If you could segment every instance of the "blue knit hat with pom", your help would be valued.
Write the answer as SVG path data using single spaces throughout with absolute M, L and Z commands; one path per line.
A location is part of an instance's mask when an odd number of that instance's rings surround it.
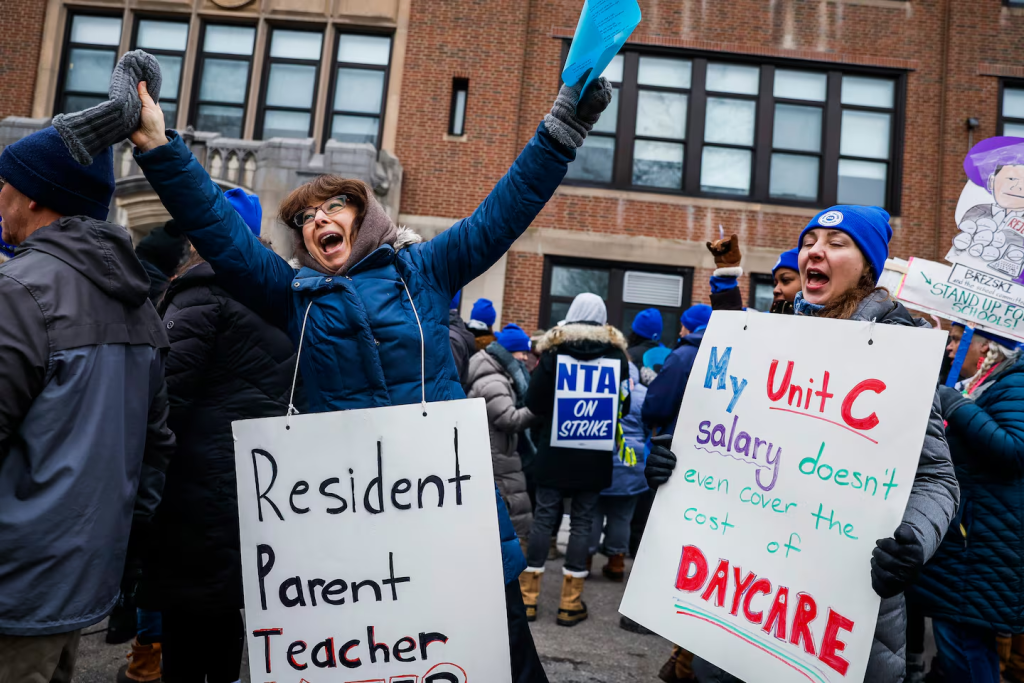
M 834 229 L 844 232 L 850 236 L 872 268 L 876 283 L 882 274 L 888 254 L 888 245 L 892 235 L 892 229 L 889 223 L 890 215 L 880 207 L 870 206 L 837 205 L 823 211 L 816 215 L 802 231 L 798 241 L 798 249 L 803 243 L 804 235 L 809 231 L 816 228 Z
M 531 348 L 531 341 L 529 336 L 518 325 L 510 323 L 506 325 L 503 329 L 495 334 L 496 341 L 509 352 L 515 352 L 522 351 L 529 352 Z
M 660 311 L 656 308 L 649 308 L 638 313 L 634 319 L 631 326 L 632 331 L 642 338 L 658 341 L 663 331 L 663 320 Z
M 488 327 L 492 327 L 496 319 L 496 312 L 491 300 L 484 298 L 480 298 L 474 303 L 470 316 L 471 320 L 475 320 L 483 323 Z

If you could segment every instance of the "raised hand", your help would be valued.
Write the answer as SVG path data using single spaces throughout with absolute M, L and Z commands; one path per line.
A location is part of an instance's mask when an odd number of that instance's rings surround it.
M 129 137 L 132 143 L 143 152 L 147 152 L 156 147 L 166 144 L 168 140 L 165 134 L 165 124 L 163 112 L 149 94 L 145 81 L 138 83 L 138 91 L 142 104 L 142 109 L 138 128 Z

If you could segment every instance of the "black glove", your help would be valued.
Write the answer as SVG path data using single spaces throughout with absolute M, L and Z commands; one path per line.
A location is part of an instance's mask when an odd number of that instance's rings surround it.
M 940 410 L 942 418 L 948 422 L 954 411 L 971 400 L 966 397 L 960 392 L 953 388 L 944 385 L 937 388 L 937 393 L 940 404 Z
M 677 463 L 677 458 L 670 448 L 673 436 L 667 434 L 651 437 L 651 449 L 647 458 L 644 472 L 648 485 L 653 491 L 661 485 L 668 481 Z
M 584 83 L 590 72 L 588 70 L 576 85 L 571 87 L 563 85 L 550 112 L 544 119 L 546 129 L 551 136 L 570 149 L 575 149 L 581 147 L 586 136 L 598 121 L 601 113 L 608 107 L 612 98 L 612 88 L 609 82 L 603 77 L 594 80 L 581 98 L 580 94 Z
M 924 550 L 910 526 L 904 522 L 897 528 L 893 538 L 879 539 L 876 543 L 876 548 L 872 551 L 871 568 L 872 587 L 881 598 L 888 598 L 897 595 L 905 590 L 916 578 L 925 562 Z

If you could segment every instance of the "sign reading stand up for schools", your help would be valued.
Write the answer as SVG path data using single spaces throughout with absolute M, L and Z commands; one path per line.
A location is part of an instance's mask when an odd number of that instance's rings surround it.
M 621 368 L 620 360 L 602 358 L 585 362 L 568 355 L 558 355 L 556 361 L 556 374 L 555 397 L 550 445 L 556 447 L 579 449 L 613 451 L 615 446 L 615 432 L 618 414 L 619 385 Z
M 485 407 L 483 399 L 430 403 L 425 417 L 421 405 L 414 405 L 234 422 L 242 566 L 251 681 L 284 683 L 424 683 L 509 682 L 511 678 L 502 565 Z
M 672 447 L 679 460 L 671 479 L 659 489 L 620 609 L 623 614 L 746 681 L 835 683 L 864 681 L 880 600 L 871 587 L 870 560 L 877 539 L 891 537 L 900 524 L 916 474 L 946 335 L 932 330 L 862 322 L 717 311 L 706 330 L 685 391 Z

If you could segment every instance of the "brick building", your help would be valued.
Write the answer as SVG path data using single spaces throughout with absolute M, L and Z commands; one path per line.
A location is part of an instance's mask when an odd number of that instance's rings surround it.
M 482 294 L 494 300 L 502 320 L 533 329 L 556 322 L 577 290 L 590 289 L 605 296 L 613 323 L 626 326 L 636 311 L 656 304 L 670 317 L 692 302 L 705 301 L 712 264 L 703 244 L 723 230 L 740 234 L 745 254 L 743 290 L 750 303 L 763 307 L 771 265 L 816 210 L 836 202 L 881 204 L 892 214 L 894 255 L 941 258 L 955 230 L 951 216 L 965 179 L 960 163 L 971 142 L 1000 133 L 1024 135 L 1024 64 L 1016 56 L 1024 43 L 1024 0 L 640 0 L 644 20 L 606 73 L 616 88 L 616 99 L 549 205 L 504 260 L 466 289 L 466 305 Z M 225 170 L 234 162 L 232 182 L 260 191 L 266 203 L 313 173 L 377 157 L 375 188 L 399 220 L 429 237 L 474 209 L 526 143 L 557 92 L 560 70 L 583 0 L 6 0 L 0 28 L 23 39 L 0 48 L 0 116 L 46 117 L 98 101 L 117 53 L 140 46 L 158 53 L 169 77 L 160 103 L 179 130 L 191 125 Z M 126 161 L 117 202 L 142 206 L 146 193 Z M 153 208 L 120 216 L 139 230 L 160 217 Z

